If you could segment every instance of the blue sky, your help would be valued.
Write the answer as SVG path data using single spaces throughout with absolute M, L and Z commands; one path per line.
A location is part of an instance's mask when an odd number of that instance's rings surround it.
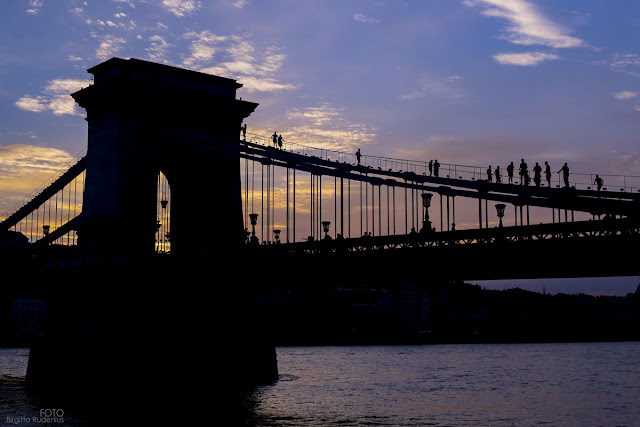
M 8 209 L 86 146 L 86 121 L 68 94 L 89 84 L 88 68 L 114 56 L 139 58 L 233 78 L 244 84 L 237 95 L 261 104 L 247 122 L 249 131 L 269 135 L 275 130 L 291 142 L 355 151 L 357 146 L 366 154 L 482 166 L 526 159 L 531 163 L 549 161 L 555 170 L 567 161 L 573 172 L 640 175 L 640 46 L 640 3 L 633 0 L 389 0 L 385 1 L 203 0 L 10 0 L 0 4 L 0 211 Z M 627 283 L 627 291 L 635 291 L 636 277 Z

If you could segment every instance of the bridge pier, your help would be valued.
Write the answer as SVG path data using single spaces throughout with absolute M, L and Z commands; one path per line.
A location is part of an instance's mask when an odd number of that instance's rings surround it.
M 64 277 L 46 297 L 48 318 L 46 336 L 32 345 L 27 373 L 27 386 L 57 404 L 122 424 L 130 420 L 127 411 L 146 419 L 184 413 L 202 413 L 214 409 L 225 415 L 225 405 L 238 404 L 241 394 L 256 384 L 274 381 L 278 376 L 276 355 L 267 320 L 257 308 L 253 284 L 234 278 L 234 287 L 222 276 L 213 277 L 206 262 L 182 262 L 140 259 L 136 263 L 87 265 L 68 270 L 44 271 L 43 283 L 51 288 L 51 273 Z

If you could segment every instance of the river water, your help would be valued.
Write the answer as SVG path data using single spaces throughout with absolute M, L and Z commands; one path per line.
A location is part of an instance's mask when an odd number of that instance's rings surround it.
M 259 387 L 247 401 L 248 410 L 239 421 L 244 425 L 265 426 L 429 426 L 640 426 L 640 342 L 605 343 L 499 344 L 387 346 L 299 347 L 281 347 L 277 349 L 280 378 L 275 384 Z M 42 407 L 22 389 L 28 354 L 27 349 L 0 349 L 0 425 L 43 425 L 25 422 L 27 417 L 36 417 Z M 66 413 L 64 425 L 85 426 L 94 424 Z

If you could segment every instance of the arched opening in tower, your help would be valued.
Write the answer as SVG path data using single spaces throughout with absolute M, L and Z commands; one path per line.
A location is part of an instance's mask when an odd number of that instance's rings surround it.
M 156 253 L 171 253 L 171 237 L 170 232 L 171 218 L 171 194 L 169 182 L 166 176 L 161 172 L 159 172 L 157 180 L 156 215 L 156 226 L 157 228 L 155 240 L 155 249 Z

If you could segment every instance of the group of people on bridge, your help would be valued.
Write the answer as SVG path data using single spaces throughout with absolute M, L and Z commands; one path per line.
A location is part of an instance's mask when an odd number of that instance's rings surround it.
M 530 186 L 531 178 L 528 166 L 524 159 L 521 159 L 521 162 L 519 166 L 520 185 Z M 493 181 L 494 176 L 497 184 L 502 182 L 500 166 L 497 166 L 493 172 L 490 164 L 487 170 L 487 179 L 490 183 Z M 536 161 L 533 171 L 534 175 L 533 180 L 536 187 L 540 187 L 542 182 L 542 167 Z M 561 169 L 556 173 L 562 173 L 565 187 L 569 187 L 569 168 L 567 163 L 565 162 Z M 551 187 L 552 172 L 549 163 L 545 160 L 545 177 L 547 182 L 547 186 Z M 515 167 L 512 161 L 507 167 L 508 184 L 513 184 L 513 180 Z
M 520 185 L 528 186 L 531 185 L 531 178 L 528 166 L 524 159 L 521 159 L 519 166 Z M 492 182 L 495 176 L 495 183 L 502 183 L 502 173 L 500 166 L 496 166 L 495 171 L 490 164 L 486 172 L 488 182 Z M 533 180 L 536 187 L 542 186 L 542 168 L 537 161 L 533 169 Z M 429 176 L 439 177 L 440 163 L 437 159 L 428 161 Z M 570 187 L 569 178 L 570 174 L 567 162 L 556 173 L 562 173 L 563 181 L 565 187 Z M 282 149 L 284 140 L 282 136 L 274 132 L 271 138 L 275 148 Z M 545 161 L 545 168 L 544 172 L 547 183 L 547 187 L 551 188 L 552 171 L 548 161 Z M 513 161 L 506 167 L 509 184 L 513 184 L 514 173 L 515 167 Z M 593 184 L 597 186 L 599 192 L 602 188 L 605 181 L 597 174 Z M 357 165 L 361 165 L 362 154 L 359 147 L 355 153 Z M 246 142 L 246 131 L 247 127 L 245 123 L 241 128 L 243 138 Z

